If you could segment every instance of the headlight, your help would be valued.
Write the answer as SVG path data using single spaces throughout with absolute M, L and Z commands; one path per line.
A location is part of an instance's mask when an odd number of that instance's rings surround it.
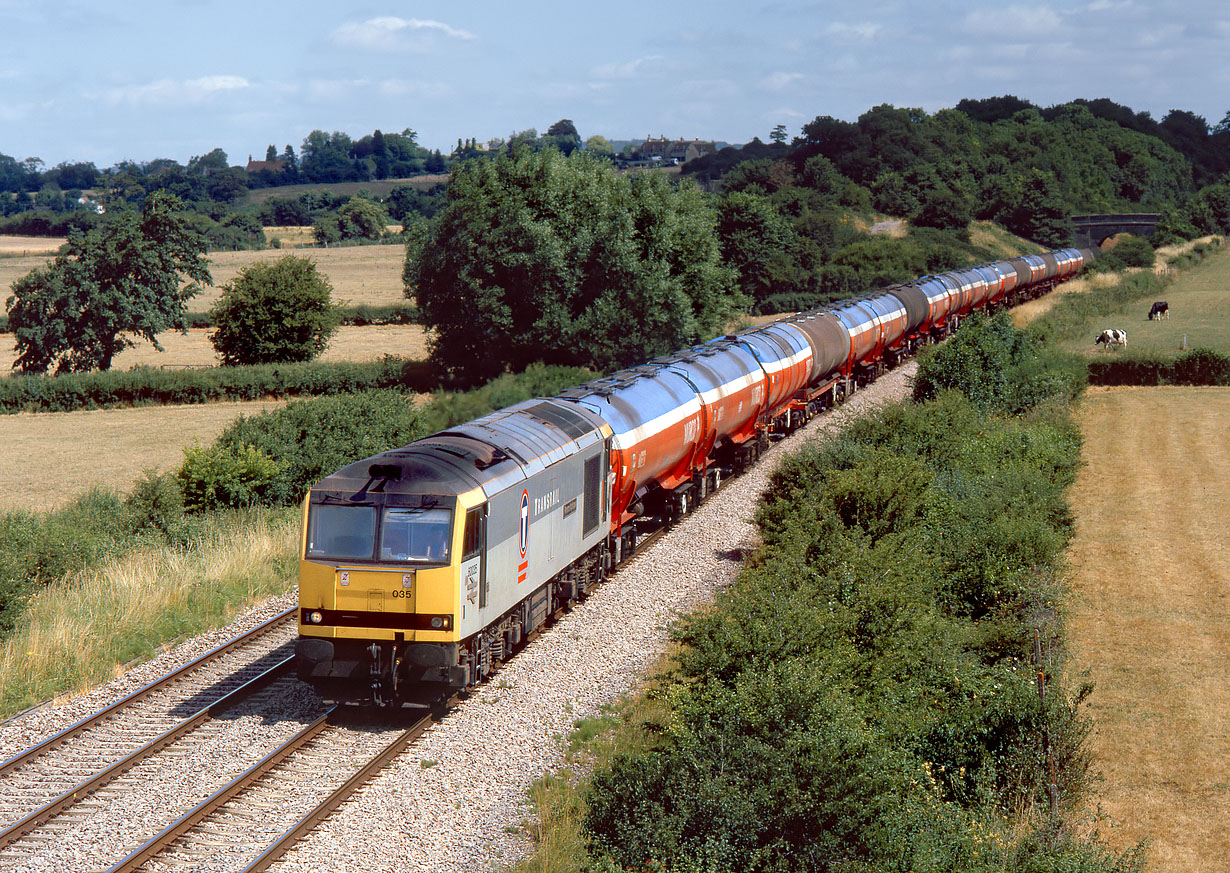
M 430 623 L 432 628 L 439 629 L 445 627 L 445 622 L 443 618 L 439 616 L 436 616 L 431 619 Z
M 308 617 L 310 622 L 314 624 L 321 624 L 323 621 L 323 614 L 319 611 L 312 611 Z

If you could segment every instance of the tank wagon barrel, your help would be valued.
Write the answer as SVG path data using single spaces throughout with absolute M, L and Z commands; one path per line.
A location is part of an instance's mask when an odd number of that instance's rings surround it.
M 299 674 L 326 697 L 395 705 L 430 689 L 460 688 L 480 682 L 557 611 L 576 601 L 636 551 L 639 536 L 690 511 L 728 476 L 756 460 L 775 434 L 786 434 L 924 344 L 943 339 L 970 313 L 1018 302 L 1076 274 L 1096 253 L 1090 250 L 1069 249 L 1011 258 L 931 276 L 747 329 L 563 391 L 556 396 L 526 401 L 345 467 L 315 484 L 304 500 L 299 582 L 300 634 L 295 650 Z

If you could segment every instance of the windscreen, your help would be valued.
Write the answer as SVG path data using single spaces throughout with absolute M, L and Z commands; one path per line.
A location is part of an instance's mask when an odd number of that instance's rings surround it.
M 376 511 L 374 506 L 318 505 L 310 506 L 307 551 L 308 557 L 361 560 L 371 560 L 374 554 Z
M 429 509 L 398 507 L 386 507 L 383 512 L 380 541 L 380 560 L 405 561 L 448 562 L 452 525 L 452 513 L 450 509 L 436 508 Z

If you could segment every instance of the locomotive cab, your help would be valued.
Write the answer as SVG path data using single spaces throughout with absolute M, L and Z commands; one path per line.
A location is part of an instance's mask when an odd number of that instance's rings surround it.
M 299 676 L 330 700 L 369 700 L 379 706 L 431 699 L 449 688 L 464 688 L 479 682 L 552 615 L 583 595 L 604 575 L 610 499 L 607 484 L 611 431 L 600 418 L 574 404 L 535 399 L 349 466 L 319 481 L 304 501 L 300 567 L 300 608 L 296 663 Z
M 457 644 L 466 587 L 477 589 L 482 571 L 484 510 L 480 494 L 450 495 L 383 493 L 349 494 L 317 489 L 305 500 L 303 551 L 300 572 L 300 638 L 295 651 L 300 677 L 313 683 L 327 698 L 369 697 L 378 703 L 398 699 L 411 683 L 466 684 L 466 670 L 458 664 Z

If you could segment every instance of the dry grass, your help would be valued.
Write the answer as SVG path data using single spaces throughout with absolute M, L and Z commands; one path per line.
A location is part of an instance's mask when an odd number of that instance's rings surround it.
M 244 267 L 257 262 L 272 262 L 288 254 L 311 259 L 332 284 L 335 303 L 382 305 L 404 303 L 402 272 L 405 255 L 404 245 L 392 244 L 305 249 L 214 252 L 208 257 L 214 284 L 189 302 L 189 311 L 207 312 L 220 297 L 221 286 L 235 278 Z M 0 304 L 10 295 L 12 283 L 37 268 L 44 267 L 62 240 L 42 240 L 46 254 L 29 254 L 0 258 Z M 13 250 L 19 252 L 37 250 L 30 248 Z M 15 239 L 0 236 L 0 241 Z M 299 232 L 301 228 L 288 229 Z
M 1091 389 L 1079 413 L 1085 438 L 1084 466 L 1073 493 L 1078 532 L 1069 555 L 1075 595 L 1069 629 L 1076 670 L 1087 670 L 1097 687 L 1090 703 L 1094 724 L 1093 747 L 1105 779 L 1099 802 L 1121 826 L 1112 838 L 1125 844 L 1149 838 L 1154 871 L 1204 871 L 1220 869 L 1230 851 L 1230 716 L 1230 552 L 1225 534 L 1230 499 L 1230 388 Z
M 66 242 L 66 238 L 57 238 L 11 235 L 0 235 L 0 257 L 54 254 Z
M 317 360 L 330 362 L 379 360 L 384 354 L 421 360 L 427 357 L 427 332 L 419 325 L 380 325 L 357 327 L 341 327 L 326 350 Z M 212 329 L 191 329 L 186 335 L 173 331 L 159 335 L 159 341 L 165 351 L 159 352 L 151 345 L 142 341 L 135 347 L 121 352 L 114 360 L 114 369 L 125 370 L 140 366 L 165 367 L 208 367 L 218 365 L 217 354 L 208 339 Z M 0 334 L 0 375 L 9 373 L 16 356 L 14 337 L 10 334 Z
M 0 416 L 0 444 L 6 449 L 0 456 L 0 511 L 15 509 L 53 509 L 63 505 L 93 485 L 103 485 L 127 492 L 147 468 L 169 469 L 183 462 L 182 448 L 198 441 L 205 446 L 241 414 L 252 415 L 280 405 L 279 401 L 81 411 L 68 413 L 28 413 Z
M 297 548 L 297 518 L 294 512 L 261 513 L 244 519 L 223 520 L 215 535 L 190 549 L 160 548 L 141 551 L 107 563 L 94 572 L 43 588 L 35 595 L 23 623 L 0 647 L 0 715 L 8 715 L 30 704 L 66 692 L 81 691 L 120 672 L 122 665 L 136 658 L 149 658 L 160 646 L 225 623 L 249 605 L 289 590 Z

